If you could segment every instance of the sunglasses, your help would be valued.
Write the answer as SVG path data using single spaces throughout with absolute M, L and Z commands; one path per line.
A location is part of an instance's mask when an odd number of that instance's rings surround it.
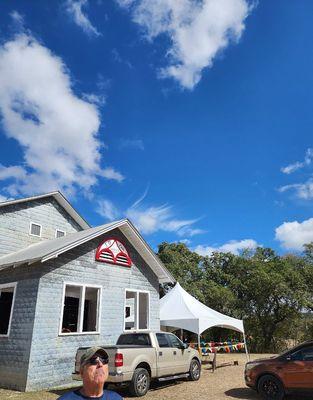
M 108 364 L 109 360 L 107 357 L 98 356 L 96 357 L 92 357 L 88 362 L 89 365 L 97 365 L 100 361 L 103 365 Z

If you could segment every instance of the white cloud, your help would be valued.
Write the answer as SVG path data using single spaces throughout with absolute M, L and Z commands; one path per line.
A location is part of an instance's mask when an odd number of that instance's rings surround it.
M 193 219 L 186 220 L 178 219 L 174 215 L 172 207 L 166 205 L 145 207 L 140 205 L 146 194 L 145 190 L 145 194 L 132 205 L 124 211 L 119 209 L 110 201 L 106 199 L 99 200 L 97 211 L 100 215 L 111 221 L 121 218 L 126 217 L 130 219 L 141 233 L 146 234 L 151 234 L 160 231 L 164 231 L 176 233 L 179 236 L 187 236 L 191 237 L 204 231 L 192 227 L 197 220 Z
M 111 167 L 108 167 L 99 172 L 98 175 L 110 180 L 115 180 L 119 182 L 121 182 L 124 180 L 124 176 L 119 172 L 115 170 L 115 169 Z
M 290 190 L 294 190 L 297 198 L 305 200 L 309 200 L 313 198 L 313 180 L 311 177 L 307 182 L 298 184 L 292 184 L 283 186 L 278 189 L 279 192 L 283 193 Z
M 66 5 L 66 9 L 68 13 L 73 19 L 76 24 L 83 29 L 83 31 L 89 35 L 93 35 L 98 36 L 102 34 L 93 26 L 88 17 L 83 11 L 83 7 L 87 6 L 88 4 L 88 0 L 67 0 Z
M 305 155 L 304 161 L 300 162 L 298 161 L 294 163 L 290 164 L 285 167 L 282 167 L 281 170 L 284 174 L 290 174 L 306 166 L 308 166 L 312 163 L 313 159 L 313 150 L 312 148 L 308 148 Z
M 122 138 L 120 139 L 119 148 L 122 149 L 131 149 L 144 150 L 144 144 L 142 140 L 140 139 L 130 139 Z
M 7 201 L 8 200 L 10 199 L 5 196 L 0 194 L 0 203 L 3 202 Z
M 176 219 L 173 214 L 171 206 L 164 205 L 162 206 L 152 206 L 147 208 L 139 207 L 133 207 L 127 210 L 126 215 L 134 224 L 138 229 L 141 232 L 145 234 L 150 234 L 161 230 L 163 231 L 174 232 L 180 235 L 180 231 L 194 224 L 197 220 L 184 220 Z
M 62 190 L 69 194 L 74 192 L 78 187 L 87 191 L 95 184 L 100 176 L 120 181 L 123 176 L 111 168 L 101 169 L 101 145 L 98 135 L 100 120 L 98 108 L 93 104 L 83 100 L 74 94 L 70 75 L 68 70 L 61 59 L 29 35 L 22 34 L 0 46 L 0 111 L 2 118 L 2 123 L 6 137 L 17 140 L 23 151 L 23 165 L 1 166 L 0 171 L 0 179 L 5 180 L 11 178 L 11 182 L 6 188 L 7 192 L 13 196 L 17 194 L 30 194 L 58 189 Z
M 299 251 L 303 250 L 303 245 L 309 243 L 313 241 L 313 218 L 309 218 L 309 219 L 302 222 L 295 221 L 291 222 L 285 222 L 275 229 L 275 239 L 279 241 L 282 247 L 288 250 L 294 250 Z
M 14 10 L 10 13 L 10 16 L 15 24 L 17 29 L 22 30 L 24 27 L 24 19 L 23 17 L 18 11 Z
M 254 249 L 259 246 L 260 246 L 255 240 L 251 239 L 245 239 L 240 241 L 232 240 L 222 245 L 217 247 L 209 246 L 199 245 L 195 247 L 194 251 L 200 255 L 205 256 L 211 256 L 213 252 L 221 252 L 225 253 L 229 252 L 235 254 L 235 255 L 239 255 L 240 251 L 247 249 Z
M 224 49 L 232 42 L 238 42 L 245 28 L 245 21 L 252 8 L 247 0 L 143 0 L 115 0 L 131 12 L 133 20 L 142 27 L 147 38 L 151 41 L 160 35 L 166 35 L 170 40 L 170 46 L 168 50 L 169 65 L 160 71 L 160 76 L 173 78 L 179 82 L 182 87 L 192 89 L 200 81 L 203 69 L 207 67 L 212 67 L 214 59 L 219 52 Z
M 106 96 L 104 95 L 98 95 L 94 93 L 84 93 L 82 96 L 84 100 L 85 100 L 90 103 L 94 104 L 98 106 L 101 106 L 105 104 L 106 102 Z
M 95 210 L 99 213 L 98 214 L 111 221 L 117 220 L 119 217 L 119 211 L 114 205 L 111 201 L 104 199 L 100 200 L 99 200 L 97 209 Z

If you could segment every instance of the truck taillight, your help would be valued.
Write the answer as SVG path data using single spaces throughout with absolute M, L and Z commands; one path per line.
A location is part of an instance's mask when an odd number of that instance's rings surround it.
M 115 367 L 119 367 L 123 366 L 123 354 L 119 353 L 118 352 L 115 356 Z

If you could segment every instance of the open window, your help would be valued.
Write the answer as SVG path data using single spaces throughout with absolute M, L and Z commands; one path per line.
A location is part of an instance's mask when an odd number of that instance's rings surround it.
M 60 334 L 87 333 L 99 333 L 99 325 L 100 311 L 99 313 L 101 288 L 99 287 L 71 284 L 65 284 L 63 307 L 62 322 Z
M 9 336 L 12 317 L 14 304 L 16 285 L 16 283 L 9 283 L 11 284 L 0 285 L 0 336 Z
M 134 330 L 149 329 L 149 293 L 140 291 L 126 290 L 125 299 L 125 307 L 124 330 Z

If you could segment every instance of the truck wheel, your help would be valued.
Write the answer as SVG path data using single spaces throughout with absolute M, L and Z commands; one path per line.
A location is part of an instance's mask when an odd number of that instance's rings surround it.
M 280 380 L 274 376 L 269 374 L 261 377 L 258 382 L 257 388 L 259 393 L 264 400 L 283 400 L 285 395 L 283 386 Z
M 132 380 L 130 384 L 129 389 L 130 392 L 133 396 L 140 397 L 145 395 L 149 389 L 150 385 L 150 376 L 147 370 L 143 368 L 136 368 L 134 372 Z
M 190 364 L 189 373 L 189 379 L 193 381 L 196 381 L 200 379 L 201 369 L 201 367 L 199 362 L 197 359 L 193 359 Z

